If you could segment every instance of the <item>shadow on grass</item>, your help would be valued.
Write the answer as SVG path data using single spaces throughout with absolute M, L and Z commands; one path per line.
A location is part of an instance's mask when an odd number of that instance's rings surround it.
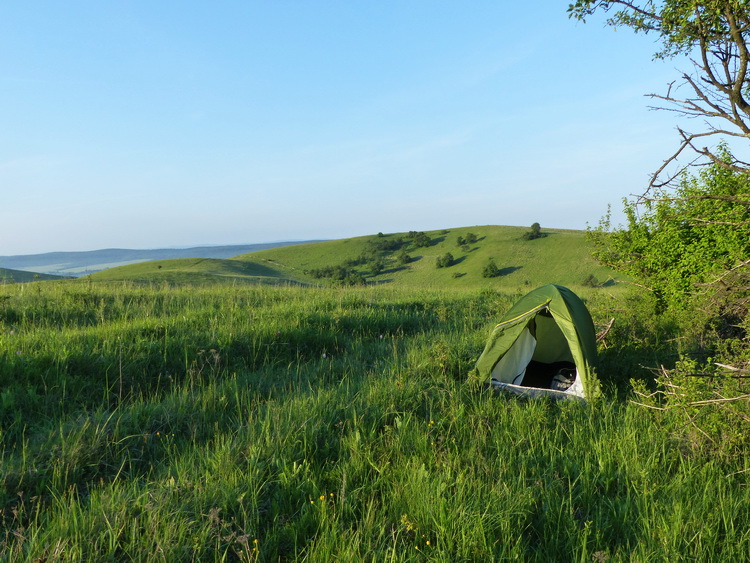
M 503 268 L 499 269 L 499 276 L 505 276 L 515 272 L 523 268 L 520 266 L 510 266 Z

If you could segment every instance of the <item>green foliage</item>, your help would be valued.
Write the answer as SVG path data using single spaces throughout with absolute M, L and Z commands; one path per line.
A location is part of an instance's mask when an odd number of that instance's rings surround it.
M 403 246 L 404 242 L 401 237 L 393 238 L 388 238 L 385 237 L 374 240 L 370 240 L 369 243 L 373 250 L 378 251 L 393 251 L 397 250 Z
M 665 58 L 680 54 L 688 53 L 702 42 L 720 41 L 730 36 L 730 25 L 728 15 L 740 25 L 747 23 L 750 18 L 750 9 L 744 0 L 707 0 L 688 2 L 677 0 L 663 0 L 657 3 L 651 1 L 633 2 L 625 2 L 617 0 L 577 0 L 569 5 L 568 14 L 572 17 L 583 21 L 599 9 L 608 12 L 615 6 L 619 8 L 607 21 L 608 25 L 615 27 L 628 27 L 639 33 L 657 33 L 663 48 L 656 53 L 656 58 Z
M 457 245 L 464 249 L 468 248 L 468 245 L 478 242 L 479 238 L 475 233 L 471 232 L 467 232 L 465 237 L 460 235 L 457 239 Z
M 365 254 L 363 253 L 357 257 L 344 260 L 341 265 L 347 268 L 353 268 L 360 265 L 367 264 L 373 258 L 373 254 Z
M 364 278 L 355 270 L 342 266 L 329 266 L 327 267 L 309 270 L 307 274 L 316 279 L 327 279 L 342 285 L 360 285 L 365 283 Z M 377 261 L 374 263 L 382 266 L 382 262 Z
M 436 268 L 446 268 L 452 266 L 454 262 L 454 258 L 450 251 L 436 258 Z
M 407 236 L 411 239 L 413 244 L 415 248 L 425 248 L 431 246 L 432 240 L 426 233 L 422 232 L 410 231 Z
M 627 227 L 610 230 L 608 216 L 603 219 L 598 229 L 588 232 L 598 259 L 614 268 L 627 273 L 652 291 L 656 314 L 677 313 L 682 340 L 696 342 L 672 369 L 659 368 L 656 395 L 636 388 L 649 406 L 663 410 L 665 423 L 679 431 L 683 442 L 691 447 L 709 447 L 718 456 L 730 456 L 750 449 L 745 432 L 737 429 L 750 418 L 746 399 L 750 394 L 750 383 L 742 368 L 750 365 L 750 348 L 746 337 L 750 322 L 748 307 L 750 303 L 750 212 L 749 197 L 750 175 L 731 171 L 717 165 L 704 168 L 698 176 L 684 176 L 674 192 L 661 191 L 641 206 L 626 201 Z M 727 370 L 717 366 L 733 366 Z
M 500 270 L 493 259 L 491 257 L 487 262 L 482 271 L 482 277 L 487 278 L 492 278 L 496 277 L 500 275 Z
M 375 276 L 379 274 L 385 270 L 386 266 L 385 261 L 379 257 L 370 263 L 370 271 L 373 276 Z
M 633 201 L 625 201 L 627 227 L 610 230 L 609 217 L 604 218 L 597 229 L 589 231 L 588 236 L 595 246 L 594 256 L 604 264 L 631 275 L 652 290 L 662 308 L 668 306 L 678 309 L 695 308 L 699 299 L 711 299 L 716 293 L 705 285 L 719 279 L 730 271 L 736 276 L 742 273 L 734 269 L 745 261 L 750 254 L 750 205 L 742 202 L 748 199 L 750 176 L 732 172 L 715 165 L 704 168 L 698 176 L 685 176 L 674 193 L 663 191 L 656 193 L 652 199 L 639 206 Z M 747 290 L 734 292 L 735 303 L 722 303 L 722 309 L 741 308 L 736 313 L 746 311 L 748 295 Z
M 399 264 L 404 265 L 409 264 L 412 260 L 412 258 L 405 249 L 402 249 L 399 253 L 397 257 L 397 260 Z

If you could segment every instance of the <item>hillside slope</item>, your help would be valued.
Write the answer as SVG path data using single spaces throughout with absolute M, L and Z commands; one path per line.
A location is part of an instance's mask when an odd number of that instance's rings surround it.
M 612 278 L 614 272 L 594 262 L 583 231 L 544 229 L 542 239 L 522 240 L 527 227 L 479 226 L 430 231 L 415 237 L 416 233 L 382 234 L 275 248 L 240 255 L 228 260 L 193 259 L 157 261 L 109 269 L 89 276 L 95 280 L 124 280 L 178 283 L 206 283 L 214 281 L 237 283 L 297 283 L 319 285 L 346 283 L 335 279 L 349 273 L 348 281 L 405 286 L 443 288 L 472 288 L 479 287 L 514 288 L 555 283 L 576 287 L 593 280 L 603 283 Z M 488 278 L 483 276 L 483 270 L 491 259 L 497 265 L 498 275 Z M 452 265 L 440 268 L 436 266 L 437 259 L 448 253 L 453 256 Z M 475 238 L 474 242 L 461 245 L 459 239 L 470 240 Z
M 92 274 L 87 278 L 98 281 L 133 281 L 138 282 L 182 284 L 239 283 L 272 284 L 297 282 L 284 267 L 271 268 L 259 263 L 229 259 L 191 258 L 160 260 L 116 267 Z
M 4 268 L 0 268 L 0 283 L 18 283 L 45 280 L 51 280 L 62 279 L 62 276 L 52 275 L 34 272 Z
M 421 247 L 406 233 L 368 236 L 260 251 L 236 257 L 236 259 L 293 271 L 296 280 L 321 283 L 312 276 L 311 272 L 333 266 L 344 266 L 362 275 L 368 282 L 427 287 L 514 287 L 552 283 L 575 286 L 594 279 L 601 283 L 611 279 L 615 273 L 594 261 L 583 231 L 544 229 L 542 239 L 522 240 L 529 228 L 501 226 L 477 226 L 432 231 L 424 233 L 431 241 L 429 246 Z M 491 259 L 499 269 L 499 275 L 491 278 L 483 277 L 483 270 Z M 437 259 L 449 252 L 453 257 L 452 265 L 440 268 L 436 266 Z M 374 276 L 373 265 L 379 257 L 383 270 Z M 460 245 L 458 240 L 470 238 L 471 234 L 476 235 L 476 242 Z M 403 252 L 412 259 L 404 264 L 399 259 Z M 390 250 L 377 250 L 378 246 L 394 248 Z

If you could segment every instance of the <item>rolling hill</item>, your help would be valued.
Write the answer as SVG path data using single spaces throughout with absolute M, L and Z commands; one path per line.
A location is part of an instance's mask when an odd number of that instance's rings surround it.
M 294 273 L 281 266 L 271 267 L 251 261 L 228 259 L 194 258 L 149 261 L 107 269 L 90 275 L 86 278 L 99 281 L 127 281 L 157 283 L 186 284 L 241 283 L 269 284 L 290 283 L 299 283 L 294 277 Z
M 318 285 L 340 283 L 329 277 L 320 277 L 327 272 L 341 277 L 342 270 L 358 276 L 368 283 L 424 287 L 468 288 L 473 287 L 499 287 L 512 288 L 549 283 L 577 286 L 595 281 L 602 283 L 612 279 L 613 272 L 592 259 L 583 231 L 544 229 L 542 238 L 527 241 L 522 238 L 529 228 L 504 226 L 478 226 L 431 231 L 424 233 L 429 242 L 428 246 L 419 246 L 414 232 L 372 235 L 339 240 L 300 244 L 257 251 L 221 260 L 191 259 L 158 261 L 109 269 L 90 275 L 92 280 L 120 280 L 179 283 L 204 283 L 218 281 L 237 283 L 288 283 Z M 500 275 L 491 278 L 483 277 L 483 270 L 491 259 L 496 265 Z M 436 268 L 437 258 L 448 253 L 453 257 L 452 266 Z M 476 238 L 475 242 L 459 245 L 458 240 Z M 409 255 L 408 264 L 401 259 L 403 254 Z
M 69 252 L 56 252 L 28 255 L 0 256 L 0 268 L 7 268 L 49 274 L 78 277 L 109 268 L 147 261 L 186 258 L 210 258 L 221 259 L 259 250 L 290 245 L 299 244 L 299 241 L 280 242 L 242 245 L 206 246 L 183 248 L 148 249 L 144 250 L 132 249 L 104 249 L 91 251 Z
M 51 280 L 62 279 L 62 276 L 44 274 L 26 271 L 3 268 L 0 268 L 0 284 L 5 283 L 20 283 L 43 280 Z

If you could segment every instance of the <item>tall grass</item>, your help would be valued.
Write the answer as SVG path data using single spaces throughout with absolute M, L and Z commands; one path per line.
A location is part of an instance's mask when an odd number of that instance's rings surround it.
M 273 561 L 477 561 L 511 559 L 542 561 L 750 560 L 750 498 L 746 460 L 718 462 L 697 449 L 683 450 L 679 437 L 665 431 L 656 414 L 613 396 L 591 405 L 516 400 L 469 387 L 464 382 L 492 325 L 516 298 L 487 290 L 466 293 L 416 292 L 378 288 L 329 290 L 296 288 L 99 285 L 83 281 L 0 287 L 0 553 L 6 560 Z M 634 374 L 645 357 L 634 348 L 630 362 L 617 351 L 627 334 L 666 351 L 668 326 L 637 327 L 631 318 L 603 355 L 608 369 Z M 591 295 L 594 318 L 604 320 L 621 306 Z

